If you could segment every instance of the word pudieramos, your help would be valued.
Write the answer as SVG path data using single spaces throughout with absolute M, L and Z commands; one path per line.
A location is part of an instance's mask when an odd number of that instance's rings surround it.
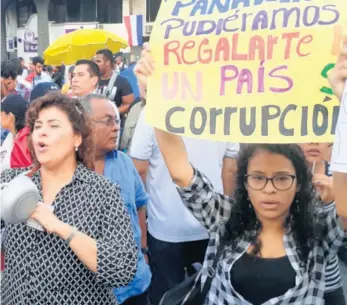
M 264 30 L 270 30 L 319 26 L 328 26 L 337 23 L 340 17 L 340 14 L 335 5 L 328 4 L 321 7 L 317 6 L 307 6 L 302 10 L 298 7 L 292 7 L 274 8 L 272 11 L 260 10 L 254 13 L 247 12 L 242 13 L 238 10 L 233 14 L 222 18 L 193 21 L 188 18 L 170 18 L 160 23 L 164 28 L 164 39 L 183 36 L 183 37 L 209 35 L 214 35 L 219 36 L 223 34 L 228 35 L 235 32 L 255 31 Z M 192 11 L 193 16 L 199 13 L 203 15 L 204 11 L 202 6 L 200 9 L 196 9 Z

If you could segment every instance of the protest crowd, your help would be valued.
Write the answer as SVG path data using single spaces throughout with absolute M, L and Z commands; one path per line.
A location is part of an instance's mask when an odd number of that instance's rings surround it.
M 2 221 L 1 240 L 2 273 L 1 286 L 1 305 L 116 304 L 133 305 L 214 304 L 257 305 L 346 304 L 347 285 L 347 175 L 329 167 L 334 143 L 272 144 L 242 144 L 234 142 L 221 142 L 181 136 L 152 127 L 146 120 L 147 82 L 155 72 L 155 59 L 148 44 L 144 44 L 140 59 L 127 61 L 109 49 L 99 49 L 91 59 L 81 58 L 73 65 L 48 67 L 42 57 L 34 57 L 28 66 L 21 57 L 1 62 L 1 184 L 9 183 L 24 173 L 31 179 L 39 191 L 39 202 L 27 221 L 14 224 Z M 347 39 L 329 76 L 330 84 L 337 98 L 342 101 L 347 72 Z

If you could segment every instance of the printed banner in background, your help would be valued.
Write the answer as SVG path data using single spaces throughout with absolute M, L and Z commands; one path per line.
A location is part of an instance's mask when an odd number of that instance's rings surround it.
M 38 50 L 38 43 L 37 38 L 33 41 L 28 41 L 24 40 L 24 52 L 27 53 L 36 53 Z
M 34 31 L 28 30 L 24 33 L 24 40 L 23 38 L 24 47 L 24 49 L 23 47 L 25 53 L 36 53 L 38 50 L 38 38 L 35 34 Z
M 77 30 L 78 29 L 65 29 L 65 34 L 67 34 Z
M 6 38 L 6 51 L 9 52 L 15 52 L 15 38 L 11 37 L 7 37 L 9 38 Z
M 156 61 L 156 74 L 149 79 L 147 102 L 147 121 L 152 125 L 176 134 L 215 140 L 248 143 L 274 143 L 329 142 L 333 141 L 339 108 L 337 99 L 333 95 L 328 83 L 327 74 L 333 67 L 344 36 L 347 35 L 347 0 L 271 0 L 187 0 L 185 1 L 163 1 L 153 30 L 150 42 L 153 55 Z

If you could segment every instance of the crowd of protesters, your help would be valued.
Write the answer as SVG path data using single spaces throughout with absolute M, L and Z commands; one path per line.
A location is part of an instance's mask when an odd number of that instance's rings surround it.
M 48 70 L 41 57 L 35 57 L 27 68 L 22 58 L 3 61 L 1 65 L 1 183 L 8 182 L 20 174 L 29 172 L 40 193 L 40 202 L 28 222 L 14 225 L 2 223 L 2 240 L 3 276 L 1 291 L 3 304 L 92 304 L 159 305 L 166 292 L 185 282 L 186 278 L 201 270 L 201 293 L 199 304 L 240 304 L 244 305 L 277 304 L 317 304 L 346 305 L 342 270 L 347 266 L 345 237 L 347 181 L 345 176 L 333 177 L 329 165 L 333 143 L 275 144 L 246 145 L 180 137 L 154 128 L 145 122 L 147 79 L 153 73 L 155 60 L 146 44 L 139 62 L 132 59 L 127 66 L 120 56 L 116 56 L 108 49 L 98 50 L 92 60 L 81 59 L 66 69 L 65 64 Z M 341 99 L 344 82 L 347 78 L 347 49 L 343 48 L 330 80 L 336 96 Z M 211 269 L 217 271 L 211 278 Z

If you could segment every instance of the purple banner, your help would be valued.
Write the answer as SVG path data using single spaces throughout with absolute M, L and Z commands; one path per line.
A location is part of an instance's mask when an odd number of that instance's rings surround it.
M 67 34 L 71 32 L 76 31 L 76 29 L 65 29 L 65 34 Z

